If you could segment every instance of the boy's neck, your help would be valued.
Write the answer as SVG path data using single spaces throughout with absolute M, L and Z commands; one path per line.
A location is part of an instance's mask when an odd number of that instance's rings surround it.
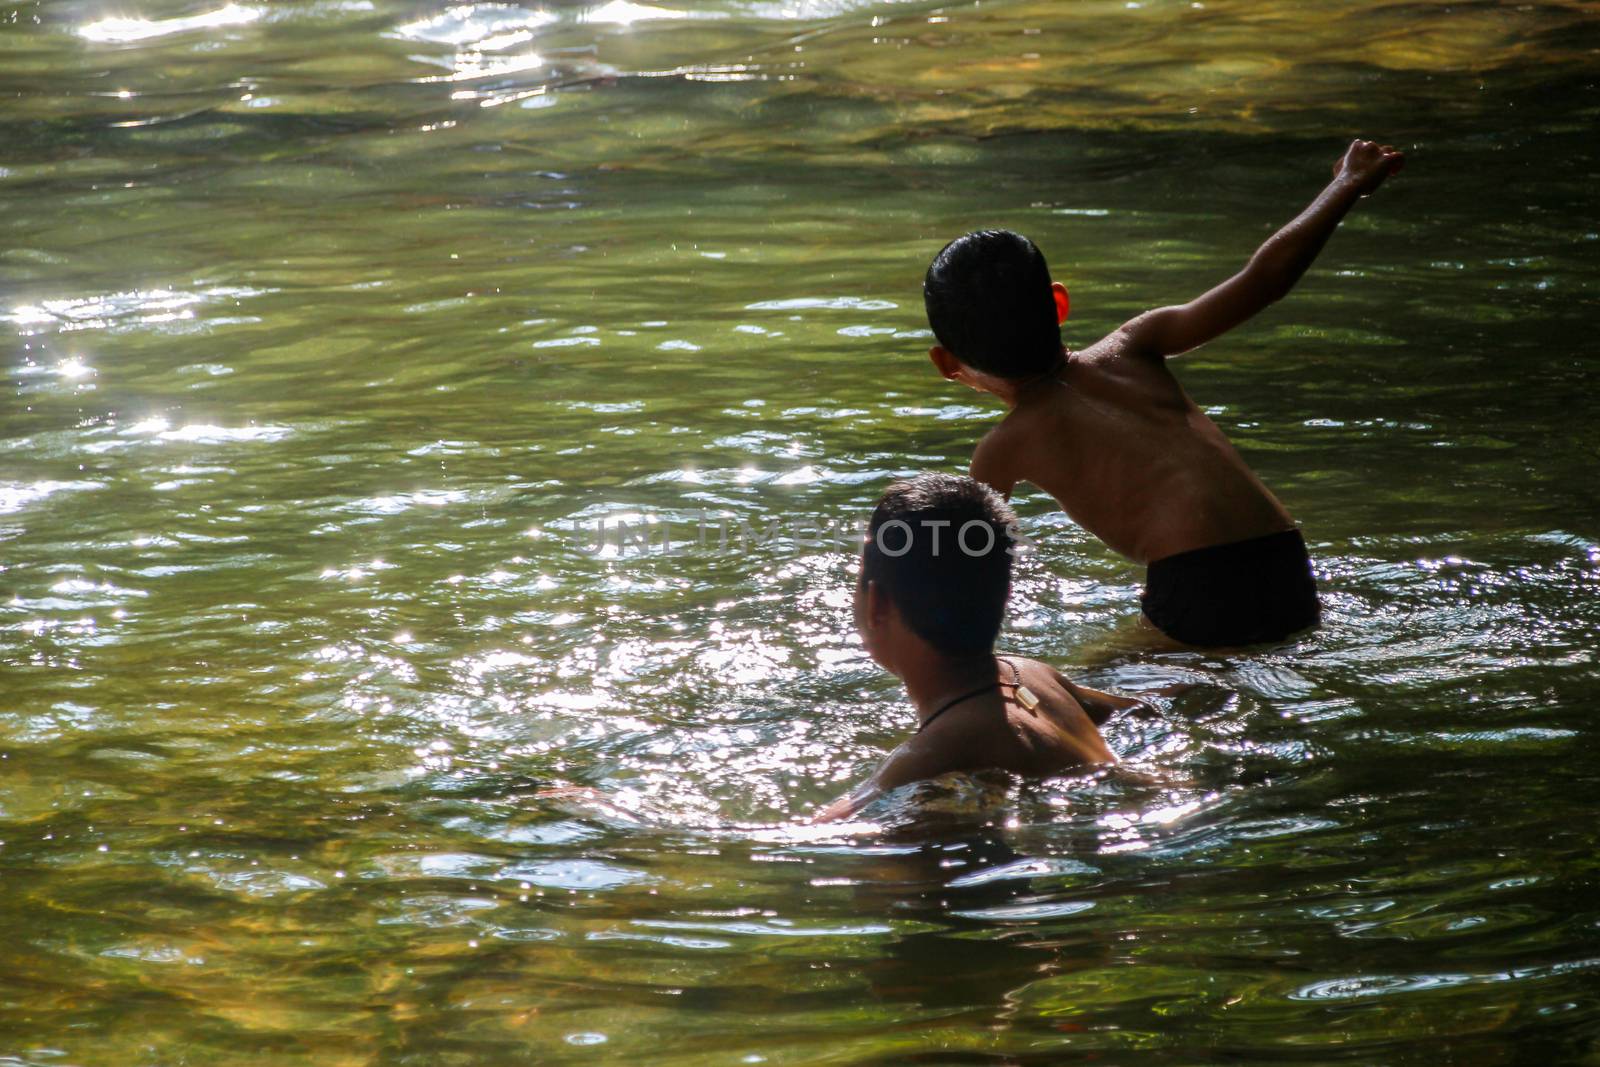
M 1020 402 L 1037 393 L 1043 388 L 1056 383 L 1067 362 L 1068 354 L 1064 347 L 1061 355 L 1051 367 L 1039 373 L 1025 378 L 1011 379 L 986 375 L 982 385 L 983 389 L 1000 399 L 1008 409 L 1014 409 Z
M 947 701 L 997 678 L 996 656 L 992 650 L 977 654 L 954 656 L 923 646 L 900 659 L 897 671 L 918 713 L 919 722 L 925 720 Z

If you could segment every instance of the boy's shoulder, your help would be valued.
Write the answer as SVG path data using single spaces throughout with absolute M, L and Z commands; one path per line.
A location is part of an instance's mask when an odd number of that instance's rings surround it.
M 1004 418 L 981 437 L 974 449 L 970 467 L 971 477 L 992 487 L 1006 495 L 1023 476 L 1023 460 L 1029 450 L 1027 446 L 1034 435 L 1037 419 L 1014 408 Z
M 1078 370 L 1105 371 L 1165 365 L 1165 359 L 1155 354 L 1139 341 L 1137 334 L 1142 316 L 1138 316 L 1112 330 L 1090 345 L 1071 354 L 1068 363 Z
M 1163 404 L 1170 401 L 1175 390 L 1182 391 L 1166 359 L 1153 354 L 1128 333 L 1133 321 L 1112 332 L 1086 348 L 1071 354 L 1066 365 L 1063 380 L 1071 395 L 1078 398 L 1093 398 L 1100 403 L 1121 407 L 1143 407 L 1153 400 Z

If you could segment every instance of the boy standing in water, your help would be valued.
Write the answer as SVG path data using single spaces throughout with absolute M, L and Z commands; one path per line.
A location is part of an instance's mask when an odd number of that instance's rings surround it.
M 940 474 L 924 474 L 889 487 L 869 519 L 854 603 L 856 627 L 873 660 L 903 681 L 920 720 L 916 733 L 894 751 L 866 783 L 821 811 L 818 820 L 847 818 L 877 796 L 908 783 L 953 772 L 999 769 L 1027 776 L 1048 776 L 1088 764 L 1116 762 L 1096 728 L 1114 712 L 1140 702 L 1076 686 L 1045 663 L 994 652 L 1010 589 L 1015 517 L 995 491 L 969 478 Z
M 1145 311 L 1084 351 L 1067 352 L 1058 332 L 1068 310 L 1066 289 L 1051 280 L 1043 256 L 1028 239 L 1007 231 L 982 231 L 954 240 L 939 253 L 926 273 L 925 305 L 937 342 L 929 354 L 943 376 L 997 396 L 1011 410 L 976 446 L 971 476 L 1008 495 L 1018 481 L 1028 480 L 1051 493 L 1070 517 L 1113 549 L 1149 567 L 1141 604 L 1146 618 L 1168 636 L 1189 645 L 1219 647 L 1277 641 L 1317 624 L 1319 605 L 1304 540 L 1286 509 L 1245 464 L 1217 426 L 1188 397 L 1165 362 L 1241 324 L 1291 290 L 1350 208 L 1403 166 L 1403 155 L 1391 147 L 1357 140 L 1334 167 L 1334 179 L 1300 215 L 1264 243 L 1238 274 L 1186 304 Z

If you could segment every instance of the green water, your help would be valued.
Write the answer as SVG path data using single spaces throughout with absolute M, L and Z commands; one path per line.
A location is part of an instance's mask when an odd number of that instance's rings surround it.
M 0 10 L 0 1064 L 110 1064 L 1600 1062 L 1600 762 L 1592 738 L 1600 580 L 1600 409 L 1595 384 L 1600 9 L 1591 3 L 908 3 L 686 0 L 665 9 L 333 0 L 227 5 L 49 0 Z M 1180 376 L 1304 525 L 1325 590 L 1326 625 L 1301 644 L 1251 655 L 1152 654 L 1132 627 L 1140 574 L 1026 491 L 1017 501 L 1040 551 L 1023 563 L 1004 643 L 1101 687 L 1194 686 L 1160 716 L 1107 727 L 1125 769 L 1038 785 L 952 782 L 881 807 L 882 832 L 824 837 L 793 822 L 864 775 L 914 722 L 895 684 L 863 658 L 847 616 L 851 553 L 792 524 L 849 524 L 895 474 L 961 467 L 995 410 L 932 374 L 919 299 L 920 273 L 944 239 L 989 223 L 1029 232 L 1073 291 L 1072 345 L 1220 279 L 1311 197 L 1355 134 L 1406 147 L 1408 171 L 1352 215 L 1293 298 L 1181 363 Z M 593 546 L 600 521 L 667 524 L 676 552 Z M 758 536 L 696 544 L 699 518 Z

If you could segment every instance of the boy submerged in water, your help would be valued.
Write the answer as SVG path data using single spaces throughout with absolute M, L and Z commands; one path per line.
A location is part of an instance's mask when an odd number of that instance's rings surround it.
M 998 396 L 1011 411 L 977 444 L 970 474 L 1007 495 L 1023 479 L 1051 493 L 1070 517 L 1113 549 L 1149 567 L 1141 604 L 1145 617 L 1170 638 L 1195 646 L 1237 646 L 1281 640 L 1318 622 L 1319 604 L 1304 540 L 1288 512 L 1247 466 L 1220 430 L 1190 399 L 1166 365 L 1165 358 L 1191 350 L 1242 323 L 1291 290 L 1350 208 L 1404 164 L 1401 152 L 1358 139 L 1334 167 L 1334 179 L 1300 215 L 1264 243 L 1239 273 L 1188 303 L 1146 311 L 1082 352 L 1067 352 L 1059 336 L 1068 308 L 1065 287 L 1052 282 L 1043 256 L 1028 239 L 1007 231 L 979 231 L 957 239 L 940 251 L 927 272 L 924 295 L 936 343 L 929 353 L 943 377 Z
M 999 769 L 1027 776 L 1049 776 L 1088 764 L 1116 762 L 1096 728 L 1115 712 L 1141 702 L 1077 686 L 1044 663 L 994 652 L 1009 594 L 1016 518 L 997 493 L 970 478 L 929 473 L 892 485 L 877 504 L 868 525 L 854 601 L 856 626 L 872 659 L 903 681 L 920 719 L 916 734 L 895 750 L 867 782 L 820 812 L 819 821 L 846 818 L 879 795 L 902 785 L 956 771 Z

